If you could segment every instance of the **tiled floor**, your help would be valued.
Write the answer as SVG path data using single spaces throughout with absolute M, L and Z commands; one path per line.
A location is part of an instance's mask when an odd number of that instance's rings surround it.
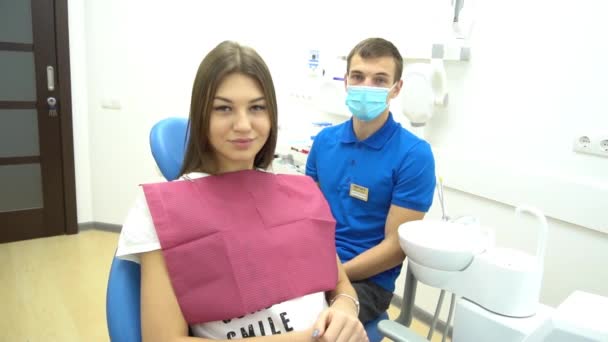
M 88 230 L 75 235 L 61 236 L 10 243 L 0 244 L 0 342 L 77 341 L 95 342 L 109 340 L 106 329 L 105 308 L 105 295 L 108 272 L 119 234 L 94 230 Z M 429 329 L 416 322 L 413 327 L 424 336 Z M 398 315 L 398 308 L 390 308 L 389 315 L 392 319 Z

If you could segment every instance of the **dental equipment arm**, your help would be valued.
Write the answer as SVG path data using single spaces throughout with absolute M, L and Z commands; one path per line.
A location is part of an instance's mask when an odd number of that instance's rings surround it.
M 402 325 L 397 322 L 389 320 L 383 320 L 378 323 L 378 328 L 383 334 L 385 336 L 391 340 L 397 342 L 429 342 L 424 338 L 417 334 L 412 330 Z

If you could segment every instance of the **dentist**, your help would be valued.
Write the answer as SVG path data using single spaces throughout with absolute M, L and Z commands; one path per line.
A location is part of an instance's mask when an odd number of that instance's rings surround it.
M 329 203 L 336 222 L 336 245 L 339 256 L 360 300 L 359 319 L 364 323 L 375 319 L 389 307 L 405 255 L 400 247 L 397 229 L 404 222 L 422 219 L 432 204 L 435 181 L 435 164 L 430 145 L 407 130 L 394 120 L 388 103 L 399 95 L 402 85 L 403 58 L 397 48 L 390 42 L 381 38 L 369 38 L 356 45 L 348 55 L 345 82 L 347 93 L 346 103 L 353 117 L 344 123 L 324 129 L 316 136 L 307 161 L 306 174 L 316 180 Z

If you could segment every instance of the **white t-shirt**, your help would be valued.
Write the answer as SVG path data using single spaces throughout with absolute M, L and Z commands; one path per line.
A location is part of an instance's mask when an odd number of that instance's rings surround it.
M 293 331 L 300 331 L 311 327 L 321 312 L 328 306 L 322 291 L 273 305 L 269 308 L 228 320 L 209 322 L 190 326 L 195 336 L 213 339 L 234 339 L 255 336 L 265 336 Z M 143 190 L 140 188 L 133 206 L 127 215 L 120 234 L 116 256 L 122 259 L 140 263 L 140 253 L 162 249 L 161 248 Z M 192 179 L 208 176 L 203 173 L 190 173 L 184 177 Z M 183 176 L 179 181 L 185 181 Z

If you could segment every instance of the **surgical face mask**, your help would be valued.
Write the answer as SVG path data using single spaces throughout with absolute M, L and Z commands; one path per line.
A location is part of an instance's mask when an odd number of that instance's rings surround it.
M 346 104 L 353 115 L 357 118 L 363 121 L 370 121 L 378 117 L 381 113 L 385 111 L 388 105 L 387 100 L 389 92 L 391 91 L 396 84 L 389 88 L 362 86 L 347 86 L 347 93 Z

